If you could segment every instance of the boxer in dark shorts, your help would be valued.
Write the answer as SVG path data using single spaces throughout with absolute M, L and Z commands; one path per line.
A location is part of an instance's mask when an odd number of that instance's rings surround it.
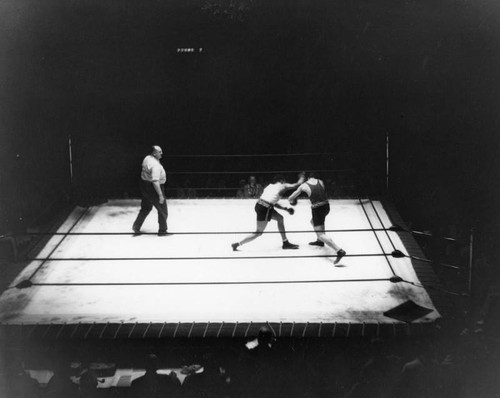
M 289 242 L 286 235 L 283 216 L 275 210 L 275 207 L 286 211 L 290 214 L 294 214 L 294 209 L 282 206 L 277 202 L 281 199 L 281 195 L 287 190 L 296 188 L 305 181 L 305 177 L 301 174 L 298 181 L 294 184 L 286 183 L 284 177 L 280 175 L 275 176 L 272 184 L 270 184 L 265 188 L 255 206 L 255 210 L 257 219 L 257 226 L 255 232 L 247 236 L 242 240 L 231 245 L 233 250 L 236 251 L 238 247 L 253 240 L 262 235 L 269 221 L 276 220 L 278 225 L 278 229 L 283 241 L 282 249 L 298 249 L 299 246 Z
M 320 226 L 325 225 L 325 220 L 330 211 L 330 207 L 329 202 L 325 204 L 311 209 L 312 213 L 312 222 L 313 226 Z
M 267 208 L 265 204 L 264 204 L 257 202 L 255 206 L 255 210 L 257 217 L 257 221 L 261 221 L 259 222 L 265 221 L 267 222 L 272 220 L 273 216 L 279 215 L 278 214 L 274 208 L 274 206 L 270 205 Z
M 337 256 L 333 264 L 337 264 L 346 253 L 343 249 L 338 246 L 330 237 L 325 234 L 325 220 L 330 211 L 330 208 L 325 188 L 322 180 L 316 178 L 311 173 L 308 180 L 299 186 L 296 191 L 291 194 L 289 198 L 290 205 L 296 205 L 298 196 L 302 193 L 306 193 L 311 202 L 311 206 L 312 218 L 311 222 L 315 231 L 317 236 L 317 240 L 308 244 L 322 247 L 326 244 L 336 252 Z

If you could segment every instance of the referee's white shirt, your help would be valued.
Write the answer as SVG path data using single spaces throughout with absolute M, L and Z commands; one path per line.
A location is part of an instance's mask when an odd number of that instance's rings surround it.
M 164 169 L 158 159 L 151 155 L 147 155 L 143 160 L 142 165 L 141 177 L 144 181 L 153 182 L 157 181 L 161 184 L 164 184 L 166 181 L 166 174 Z

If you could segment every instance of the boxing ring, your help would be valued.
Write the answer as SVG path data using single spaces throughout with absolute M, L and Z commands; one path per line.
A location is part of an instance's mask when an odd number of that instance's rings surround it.
M 232 252 L 231 244 L 255 229 L 254 199 L 185 199 L 169 200 L 169 236 L 157 236 L 157 221 L 154 212 L 147 218 L 140 236 L 133 236 L 131 226 L 140 206 L 140 200 L 113 200 L 88 208 L 76 207 L 55 231 L 48 236 L 41 250 L 29 254 L 26 266 L 0 298 L 0 324 L 9 335 L 63 339 L 88 338 L 244 337 L 255 334 L 265 324 L 278 336 L 291 337 L 371 335 L 419 332 L 433 326 L 441 315 L 419 277 L 414 260 L 383 203 L 366 199 L 330 199 L 331 212 L 326 221 L 327 234 L 348 253 L 338 264 L 334 265 L 335 254 L 330 248 L 307 245 L 316 238 L 310 223 L 309 201 L 299 200 L 292 217 L 284 212 L 288 239 L 301 247 L 297 250 L 282 250 L 276 223 L 272 222 L 260 238 Z

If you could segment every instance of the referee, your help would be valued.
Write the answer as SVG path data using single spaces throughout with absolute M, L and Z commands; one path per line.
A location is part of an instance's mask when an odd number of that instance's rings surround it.
M 140 183 L 140 190 L 142 195 L 141 208 L 139 213 L 133 224 L 134 235 L 139 235 L 142 226 L 146 218 L 154 206 L 158 213 L 158 222 L 159 226 L 158 235 L 163 236 L 167 235 L 167 223 L 168 211 L 165 196 L 165 190 L 164 186 L 166 181 L 166 174 L 164 169 L 160 162 L 163 154 L 162 150 L 159 146 L 155 145 L 151 148 L 151 153 L 145 157 L 142 163 L 142 167 Z

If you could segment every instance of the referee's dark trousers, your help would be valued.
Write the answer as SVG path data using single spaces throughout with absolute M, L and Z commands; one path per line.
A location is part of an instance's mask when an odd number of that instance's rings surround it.
M 167 223 L 168 211 L 166 199 L 163 204 L 159 204 L 159 198 L 152 182 L 145 181 L 141 179 L 140 182 L 140 190 L 142 195 L 141 208 L 139 213 L 133 225 L 133 230 L 140 230 L 146 218 L 154 206 L 158 213 L 159 232 L 167 232 Z M 164 184 L 160 185 L 164 198 L 165 196 Z

